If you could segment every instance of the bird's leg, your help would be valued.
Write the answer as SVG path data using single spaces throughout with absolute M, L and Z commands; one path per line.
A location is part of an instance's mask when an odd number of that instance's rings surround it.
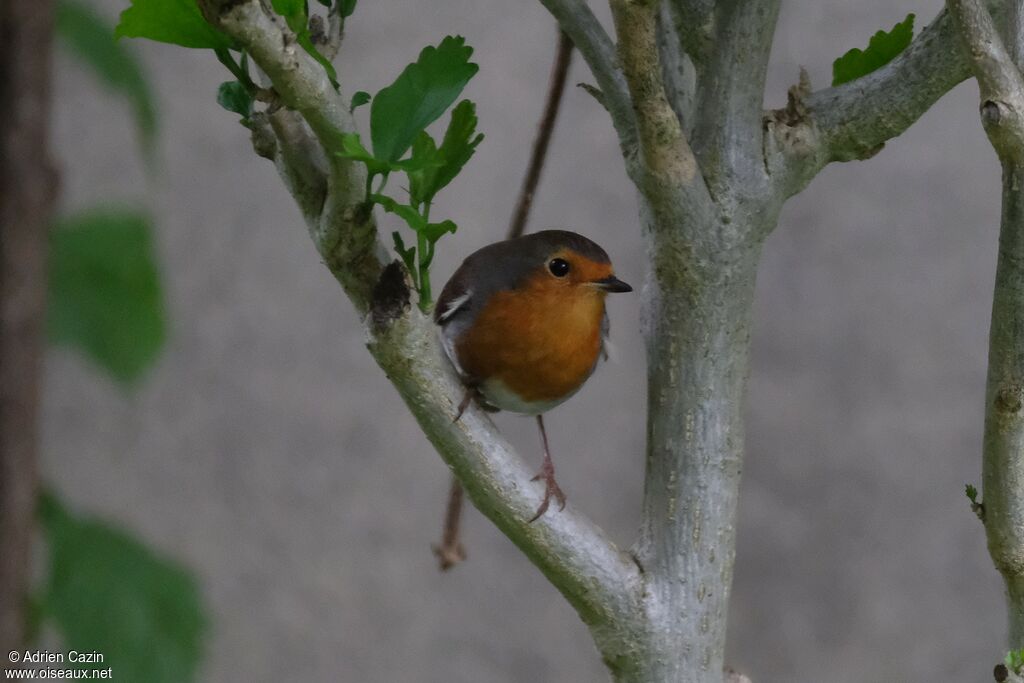
M 453 423 L 458 422 L 466 409 L 477 394 L 477 388 L 472 386 L 467 386 L 466 391 L 457 409 L 456 416 L 452 419 Z
M 559 510 L 565 509 L 566 497 L 556 482 L 553 462 L 550 455 L 548 443 L 542 415 L 536 415 L 542 440 L 544 453 L 542 466 L 540 472 L 531 481 L 536 481 L 543 479 L 546 485 L 544 498 L 536 513 L 529 521 L 530 524 L 540 518 L 548 509 L 552 496 L 559 502 Z

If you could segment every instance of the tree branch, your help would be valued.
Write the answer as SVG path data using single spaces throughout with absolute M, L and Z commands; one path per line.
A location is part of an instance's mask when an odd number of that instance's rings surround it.
M 682 126 L 684 135 L 688 138 L 692 135 L 695 119 L 694 115 L 697 73 L 694 61 L 685 51 L 680 41 L 680 31 L 670 3 L 662 3 L 658 19 L 658 48 L 667 98 Z
M 886 65 L 854 81 L 820 90 L 806 96 L 800 103 L 802 110 L 799 116 L 792 116 L 775 130 L 776 144 L 783 154 L 793 157 L 787 162 L 786 179 L 782 184 L 787 195 L 798 193 L 822 167 L 831 161 L 848 161 L 867 158 L 875 154 L 886 141 L 900 135 L 942 96 L 970 75 L 970 67 L 948 13 L 944 9 L 918 35 L 906 49 Z M 1001 9 L 1004 0 L 992 0 L 988 4 L 995 12 Z
M 1024 152 L 1024 125 L 1024 84 L 1019 67 L 1003 44 L 990 13 L 979 0 L 947 0 L 947 6 L 967 50 L 971 66 L 980 86 L 982 123 L 1002 163 L 1002 215 L 989 344 L 989 364 L 986 392 L 986 412 L 982 467 L 984 518 L 990 555 L 1005 581 L 1007 592 L 1010 648 L 1024 648 Z M 1021 0 L 1012 1 L 1006 36 L 1015 54 L 1020 55 L 1023 35 L 1020 19 Z
M 602 94 L 601 102 L 609 112 L 628 166 L 635 157 L 637 150 L 636 126 L 627 84 L 616 58 L 615 45 L 590 9 L 585 0 L 540 0 L 559 23 L 562 29 L 570 38 L 588 65 Z
M 260 156 L 267 158 L 274 162 L 279 174 L 298 205 L 308 225 L 316 226 L 323 211 L 327 190 L 328 164 L 322 148 L 296 112 L 281 107 L 272 113 L 258 112 L 253 114 L 250 121 L 254 151 Z
M 1000 37 L 990 13 L 980 0 L 948 0 L 947 6 L 960 32 L 972 69 L 978 82 L 982 101 L 981 109 L 983 125 L 999 157 L 1005 162 L 1024 158 L 1024 80 Z M 1013 20 L 1008 28 L 1013 33 L 1020 29 L 1018 2 L 1011 2 L 1010 16 Z M 1012 35 L 1010 42 L 1020 52 L 1020 36 Z
M 669 0 L 667 5 L 674 20 L 674 26 L 681 42 L 683 48 L 697 66 L 701 67 L 705 64 L 713 46 L 713 36 L 715 32 L 715 0 Z
M 635 111 L 640 148 L 640 169 L 633 179 L 646 195 L 659 198 L 657 203 L 671 195 L 682 204 L 707 210 L 712 203 L 695 157 L 677 117 L 668 100 L 663 82 L 657 42 L 657 30 L 659 3 L 655 0 L 612 0 L 611 4 L 618 38 L 618 50 Z
M 387 259 L 386 254 L 377 237 L 376 223 L 372 213 L 365 209 L 365 166 L 334 154 L 340 147 L 340 133 L 354 132 L 355 126 L 347 103 L 331 84 L 323 68 L 298 45 L 294 36 L 281 19 L 266 12 L 259 0 L 199 0 L 205 17 L 241 44 L 269 78 L 284 104 L 302 116 L 325 151 L 329 166 L 326 199 L 317 223 L 310 226 L 316 247 L 327 265 L 360 311 L 368 310 L 373 285 L 377 280 Z
M 698 93 L 697 123 L 694 135 L 697 154 L 708 183 L 716 197 L 725 197 L 727 188 L 744 193 L 760 193 L 766 184 L 762 137 L 762 114 L 765 77 L 779 9 L 779 0 L 728 0 L 719 3 L 713 49 L 706 68 L 702 71 Z

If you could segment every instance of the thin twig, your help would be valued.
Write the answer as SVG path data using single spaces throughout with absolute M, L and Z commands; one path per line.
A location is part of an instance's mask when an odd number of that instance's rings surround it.
M 538 185 L 546 158 L 548 148 L 564 91 L 573 48 L 572 42 L 564 31 L 560 30 L 555 61 L 552 70 L 546 104 L 532 150 L 530 160 L 510 226 L 508 233 L 509 238 L 521 236 L 525 230 L 536 189 Z
M 564 31 L 558 30 L 558 43 L 549 85 L 547 100 L 532 150 L 531 156 L 509 228 L 508 238 L 520 237 L 525 230 L 533 200 L 542 172 L 564 91 L 573 48 L 573 42 Z M 460 527 L 463 493 L 461 482 L 453 475 L 446 509 L 444 530 L 441 543 L 432 547 L 438 558 L 440 571 L 446 571 L 466 557 L 464 547 L 460 540 Z
M 463 504 L 464 493 L 461 483 L 456 476 L 452 476 L 448 501 L 446 509 L 442 539 L 440 544 L 433 546 L 433 552 L 438 557 L 440 571 L 446 571 L 466 559 L 465 548 L 459 539 L 461 515 Z
M 626 80 L 616 55 L 615 44 L 591 10 L 586 0 L 540 0 L 559 23 L 562 29 L 567 33 L 589 67 L 603 95 L 603 104 L 608 111 L 618 135 L 624 158 L 634 159 L 637 146 L 637 134 L 635 117 Z
M 333 4 L 328 13 L 328 19 L 327 42 L 325 53 L 327 59 L 333 61 L 337 55 L 341 45 L 344 35 L 344 27 L 345 19 L 341 16 L 340 5 L 340 1 Z

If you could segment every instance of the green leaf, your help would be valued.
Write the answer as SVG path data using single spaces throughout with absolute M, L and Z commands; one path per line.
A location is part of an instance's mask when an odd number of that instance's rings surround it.
M 131 0 L 132 5 L 121 13 L 120 22 L 114 32 L 119 37 L 147 38 L 155 41 L 169 43 L 191 48 L 222 48 L 235 47 L 232 40 L 209 24 L 202 16 L 195 0 Z
M 978 492 L 975 486 L 968 483 L 965 487 L 965 493 L 967 497 L 972 504 L 977 504 L 977 500 L 976 500 Z
M 445 220 L 438 223 L 428 223 L 424 228 L 423 232 L 428 241 L 432 243 L 436 242 L 444 235 L 450 233 L 454 234 L 458 228 L 452 220 Z
M 406 170 L 409 181 L 409 193 L 411 202 L 418 206 L 432 200 L 437 191 L 433 189 L 438 169 L 443 165 L 444 161 L 432 137 L 426 131 L 421 131 L 413 143 L 410 161 L 414 166 Z
M 367 91 L 357 91 L 352 97 L 350 105 L 350 113 L 354 112 L 357 108 L 370 102 L 371 96 Z
M 358 0 L 338 0 L 339 4 L 340 16 L 346 18 L 353 14 Z
M 62 220 L 51 232 L 48 324 L 51 341 L 75 347 L 120 381 L 130 382 L 138 378 L 155 360 L 165 341 L 165 325 L 162 294 L 153 249 L 149 219 L 141 214 L 121 209 L 117 210 L 95 210 Z
M 445 163 L 436 171 L 431 188 L 431 198 L 453 180 L 472 156 L 476 148 L 485 137 L 481 134 L 474 135 L 478 120 L 475 111 L 475 104 L 464 99 L 453 111 L 451 119 L 440 148 L 440 153 Z
M 306 0 L 272 0 L 272 6 L 275 12 L 284 17 L 289 28 L 294 32 L 298 33 L 306 29 L 307 15 L 307 11 Z
M 464 38 L 447 36 L 437 47 L 430 46 L 424 49 L 415 63 L 408 65 L 394 82 L 377 93 L 371 105 L 371 139 L 375 156 L 381 160 L 396 161 L 404 155 L 421 131 L 438 118 L 457 98 L 468 81 L 478 71 L 478 65 L 468 62 L 473 50 L 465 42 Z
M 340 135 L 341 151 L 337 152 L 341 156 L 365 163 L 367 166 L 368 172 L 372 175 L 384 174 L 391 170 L 389 164 L 382 162 L 377 159 L 363 146 L 360 136 L 356 133 L 344 133 Z
M 56 10 L 56 32 L 62 42 L 80 62 L 89 66 L 101 82 L 126 98 L 132 105 L 142 147 L 147 159 L 152 159 L 157 122 L 156 112 L 151 91 L 141 64 L 125 46 L 117 42 L 108 23 L 87 5 L 76 0 L 59 0 Z
M 237 81 L 229 81 L 219 85 L 217 96 L 217 102 L 226 110 L 239 114 L 242 118 L 243 123 L 247 122 L 253 111 L 253 99 L 246 87 Z
M 384 208 L 386 212 L 393 213 L 400 217 L 408 224 L 410 228 L 417 232 L 422 232 L 426 230 L 428 226 L 426 221 L 412 206 L 401 204 L 386 195 L 372 194 L 368 197 L 372 201 L 379 204 Z
M 896 24 L 890 32 L 880 30 L 872 36 L 866 50 L 852 49 L 833 62 L 833 87 L 859 78 L 875 70 L 888 63 L 909 45 L 913 37 L 913 27 L 915 16 L 912 12 L 901 22 Z
M 175 561 L 161 557 L 125 533 L 97 520 L 73 515 L 51 494 L 42 494 L 39 512 L 49 551 L 48 575 L 40 603 L 43 618 L 53 622 L 62 636 L 64 650 L 97 651 L 105 656 L 100 664 L 68 664 L 81 669 L 113 669 L 115 679 L 153 683 L 184 683 L 194 681 L 208 624 L 195 579 Z

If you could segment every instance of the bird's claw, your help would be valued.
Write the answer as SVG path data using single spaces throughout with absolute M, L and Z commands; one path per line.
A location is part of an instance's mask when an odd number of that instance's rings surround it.
M 534 515 L 527 523 L 532 523 L 544 515 L 550 505 L 551 498 L 554 497 L 559 505 L 559 511 L 564 510 L 566 503 L 566 496 L 559 486 L 555 478 L 553 466 L 548 463 L 544 463 L 540 472 L 530 481 L 538 481 L 543 479 L 545 483 L 545 494 L 542 502 Z

